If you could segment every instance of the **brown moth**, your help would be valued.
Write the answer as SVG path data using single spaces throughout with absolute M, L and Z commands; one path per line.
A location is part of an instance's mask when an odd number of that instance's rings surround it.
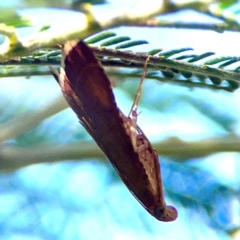
M 59 84 L 66 99 L 70 106 L 78 116 L 80 122 L 100 147 L 112 164 L 124 183 L 135 197 L 150 214 L 159 220 L 166 222 L 176 220 L 178 213 L 174 207 L 166 205 L 164 198 L 158 155 L 145 135 L 139 127 L 135 125 L 130 117 L 125 116 L 117 106 L 114 97 L 109 80 L 105 74 L 100 64 L 89 47 L 82 42 L 68 41 L 62 49 L 63 53 L 60 71 L 51 68 L 52 73 Z M 135 137 L 135 145 L 132 140 L 131 135 L 134 128 L 136 132 Z M 132 112 L 136 119 L 137 114 L 134 109 Z

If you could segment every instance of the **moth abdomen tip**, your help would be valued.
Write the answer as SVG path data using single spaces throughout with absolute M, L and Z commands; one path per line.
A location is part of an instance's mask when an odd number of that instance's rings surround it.
M 154 210 L 154 215 L 157 219 L 161 221 L 168 222 L 176 220 L 178 216 L 178 212 L 175 207 L 171 206 L 163 205 L 165 206 L 156 206 Z

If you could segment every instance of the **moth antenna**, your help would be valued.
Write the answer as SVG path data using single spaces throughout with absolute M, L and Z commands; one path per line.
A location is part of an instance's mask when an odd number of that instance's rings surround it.
M 137 128 L 137 116 L 138 116 L 137 112 L 137 108 L 139 103 L 142 90 L 143 81 L 146 75 L 147 70 L 147 66 L 148 62 L 149 61 L 151 56 L 149 55 L 146 60 L 144 64 L 143 70 L 139 85 L 136 93 L 134 99 L 133 103 L 128 116 L 130 118 L 131 115 L 132 125 L 130 128 L 130 132 L 132 143 L 135 151 L 137 148 L 136 144 Z
M 143 81 L 146 75 L 147 71 L 147 66 L 148 62 L 150 59 L 151 55 L 149 55 L 146 60 L 144 64 L 143 70 L 139 85 L 136 93 L 134 99 L 134 101 L 130 110 L 128 117 L 130 117 L 131 114 L 133 110 L 137 111 L 137 108 L 139 103 L 142 90 Z

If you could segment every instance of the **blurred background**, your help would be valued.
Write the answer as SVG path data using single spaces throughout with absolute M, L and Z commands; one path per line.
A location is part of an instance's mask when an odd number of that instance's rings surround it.
M 1 78 L 0 97 L 0 138 L 3 142 L 0 149 L 0 238 L 13 240 L 26 239 L 94 239 L 98 240 L 171 239 L 240 239 L 240 173 L 240 155 L 236 152 L 222 152 L 199 157 L 198 145 L 196 149 L 197 157 L 169 156 L 159 154 L 166 197 L 166 201 L 178 209 L 179 217 L 175 222 L 163 223 L 153 218 L 141 207 L 121 181 L 109 162 L 101 153 L 88 134 L 80 124 L 72 110 L 68 108 L 62 97 L 59 87 L 52 76 L 42 76 Z M 240 97 L 239 90 L 232 92 L 202 88 L 182 86 L 145 79 L 139 110 L 138 124 L 154 145 L 161 147 L 161 141 L 173 141 L 173 149 L 175 139 L 188 142 L 199 141 L 199 148 L 202 142 L 213 138 L 234 136 L 237 140 L 240 132 L 240 110 L 239 105 Z M 194 49 L 194 55 L 210 51 L 220 55 L 240 56 L 238 32 L 229 32 L 219 33 L 211 31 L 158 28 L 123 27 L 110 30 L 120 35 L 128 36 L 134 39 L 146 39 L 150 44 L 130 48 L 135 52 L 142 52 L 157 48 L 162 48 L 167 51 L 173 49 L 190 47 Z M 50 24 L 55 31 L 77 23 L 80 12 L 70 10 L 77 7 L 78 1 L 51 1 L 51 5 L 46 1 L 16 1 L 1 1 L 0 6 L 8 15 L 15 10 L 31 19 L 34 26 L 19 28 L 19 35 L 24 36 L 35 32 L 43 26 Z M 115 86 L 114 92 L 119 108 L 128 114 L 140 79 L 110 77 Z M 164 20 L 214 23 L 220 20 L 189 10 L 160 16 Z M 95 14 L 100 14 L 120 8 L 127 8 L 139 1 L 109 1 L 99 1 L 94 7 Z M 35 158 L 47 163 L 35 164 L 15 170 L 14 163 L 19 167 L 19 162 L 35 162 Z M 67 154 L 61 156 L 62 162 L 54 162 L 51 157 L 66 149 Z M 73 161 L 76 148 L 82 148 L 82 156 Z M 21 147 L 21 151 L 8 151 L 8 147 Z M 1 71 L 7 71 L 7 67 L 1 66 Z M 90 158 L 84 149 L 91 152 Z M 9 169 L 7 160 L 11 162 Z M 60 8 L 70 8 L 65 10 Z

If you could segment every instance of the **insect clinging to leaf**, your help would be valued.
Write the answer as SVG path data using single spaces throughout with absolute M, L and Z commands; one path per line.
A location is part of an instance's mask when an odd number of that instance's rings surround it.
M 140 83 L 129 117 L 125 116 L 116 104 L 115 99 L 110 82 L 99 62 L 94 55 L 91 49 L 82 41 L 69 41 L 62 48 L 63 55 L 60 71 L 51 68 L 52 73 L 60 86 L 64 96 L 70 106 L 77 115 L 80 122 L 83 126 L 93 138 L 112 164 L 124 183 L 133 195 L 148 212 L 157 219 L 161 221 L 167 222 L 175 220 L 178 214 L 174 207 L 165 204 L 160 168 L 157 152 L 153 148 L 149 140 L 137 124 L 137 108 L 141 92 L 143 76 Z M 146 60 L 144 71 L 146 71 Z

